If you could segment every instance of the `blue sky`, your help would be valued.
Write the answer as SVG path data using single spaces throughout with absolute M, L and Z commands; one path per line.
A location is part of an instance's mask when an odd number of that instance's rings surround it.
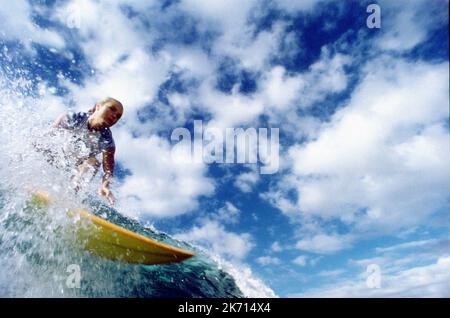
M 125 116 L 113 131 L 117 147 L 117 181 L 114 188 L 121 211 L 172 235 L 204 247 L 227 267 L 248 296 L 449 296 L 449 245 L 448 38 L 448 2 L 443 0 L 423 1 L 378 1 L 381 11 L 381 29 L 369 29 L 366 25 L 368 1 L 268 1 L 202 1 L 198 0 L 156 1 L 122 0 L 106 1 L 81 0 L 77 1 L 2 1 L 0 8 L 0 72 L 3 81 L 19 77 L 31 80 L 33 101 L 42 111 L 41 119 L 50 120 L 67 109 L 87 110 L 98 100 L 110 95 L 125 105 Z M 178 126 L 193 130 L 193 121 L 199 119 L 211 127 L 280 128 L 280 169 L 276 174 L 261 175 L 257 164 L 174 164 L 171 158 L 171 132 Z M 381 276 L 381 288 L 368 288 L 370 264 L 378 266 Z

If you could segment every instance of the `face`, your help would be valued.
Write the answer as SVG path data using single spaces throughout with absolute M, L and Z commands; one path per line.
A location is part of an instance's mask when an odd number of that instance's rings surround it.
M 98 122 L 102 127 L 103 128 L 108 128 L 114 125 L 119 120 L 122 115 L 123 111 L 122 105 L 113 102 L 109 102 L 109 101 L 102 104 L 97 105 L 96 112 L 96 116 L 98 120 Z

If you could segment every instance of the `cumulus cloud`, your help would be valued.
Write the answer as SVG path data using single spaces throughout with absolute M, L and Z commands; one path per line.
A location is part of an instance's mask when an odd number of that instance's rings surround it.
M 364 270 L 357 279 L 342 280 L 316 289 L 312 289 L 304 293 L 291 295 L 295 297 L 450 297 L 450 287 L 448 283 L 450 279 L 450 273 L 448 269 L 450 262 L 450 257 L 446 256 L 438 258 L 435 262 L 428 265 L 413 267 L 388 274 L 381 273 L 381 281 L 380 288 L 372 288 L 367 283 L 368 273 Z
M 129 52 L 127 58 L 113 68 L 100 72 L 86 81 L 82 86 L 77 86 L 68 82 L 66 86 L 71 88 L 71 93 L 74 99 L 77 101 L 78 107 L 89 107 L 106 96 L 113 95 L 117 99 L 121 101 L 125 107 L 124 118 L 130 121 L 130 126 L 134 124 L 139 127 L 139 122 L 133 120 L 137 110 L 143 107 L 152 101 L 158 91 L 158 87 L 165 79 L 167 75 L 168 67 L 157 58 L 151 58 L 143 51 L 136 49 Z M 152 76 L 147 76 L 151 70 Z M 128 85 L 122 85 L 125 81 Z
M 246 172 L 242 173 L 236 177 L 234 184 L 237 188 L 239 188 L 242 192 L 247 193 L 251 192 L 259 180 L 259 175 L 256 170 L 251 172 Z
M 156 136 L 152 136 L 148 138 L 134 138 L 127 130 L 120 130 L 114 135 L 118 145 L 122 145 L 126 151 L 117 151 L 117 159 L 124 163 L 132 174 L 126 176 L 119 186 L 119 194 L 120 204 L 124 207 L 123 211 L 132 211 L 156 217 L 165 217 L 178 215 L 197 208 L 197 196 L 212 194 L 214 187 L 213 181 L 205 176 L 206 168 L 204 164 L 173 164 L 170 145 L 167 140 Z
M 304 255 L 299 255 L 301 256 L 297 256 L 292 262 L 294 264 L 298 266 L 304 267 L 307 266 L 314 266 L 321 260 L 322 256 L 315 257 Z
M 447 239 L 430 239 L 426 240 L 410 241 L 405 243 L 401 243 L 399 244 L 386 247 L 380 247 L 376 248 L 376 252 L 383 253 L 392 252 L 396 252 L 401 251 L 406 249 L 429 248 L 434 249 L 440 246 L 448 247 L 450 252 L 450 248 L 449 245 L 450 241 L 447 237 Z
M 428 1 L 418 0 L 412 2 L 403 0 L 394 2 L 390 1 L 380 1 L 379 4 L 381 8 L 382 25 L 381 29 L 382 35 L 377 39 L 376 43 L 379 48 L 384 50 L 401 51 L 407 51 L 412 49 L 425 40 L 429 32 L 440 25 L 448 24 L 448 16 L 439 6 L 435 6 Z
M 306 85 L 306 80 L 300 76 L 290 76 L 286 74 L 286 70 L 281 66 L 275 66 L 267 74 L 265 79 L 261 85 L 262 87 L 261 91 L 265 98 L 266 103 L 269 107 L 280 108 L 282 109 L 290 106 L 298 94 L 300 89 Z
M 79 26 L 73 30 L 73 34 L 84 53 L 84 57 L 92 68 L 92 73 L 80 87 L 64 80 L 62 84 L 70 89 L 71 97 L 75 100 L 78 107 L 84 107 L 92 105 L 99 99 L 112 95 L 123 103 L 126 107 L 125 118 L 129 119 L 131 124 L 138 124 L 138 121 L 131 121 L 132 116 L 139 109 L 145 106 L 153 100 L 160 84 L 165 80 L 168 74 L 169 66 L 165 56 L 152 56 L 148 51 L 147 46 L 151 44 L 154 39 L 152 33 L 145 29 L 137 19 L 129 19 L 121 8 L 122 4 L 132 4 L 125 1 L 118 1 L 112 4 L 87 0 L 72 2 L 57 8 L 54 13 L 54 18 L 65 24 L 68 12 L 75 10 L 82 13 Z M 139 2 L 132 5 L 139 6 Z
M 271 265 L 277 265 L 281 263 L 280 259 L 276 257 L 268 256 L 260 256 L 262 257 L 258 257 L 256 260 L 258 263 L 264 266 Z
M 350 236 L 317 234 L 309 238 L 300 240 L 296 243 L 296 247 L 301 250 L 315 253 L 324 254 L 334 253 L 346 248 L 350 247 L 352 239 Z
M 289 74 L 282 65 L 269 66 L 270 57 L 278 52 L 286 30 L 286 25 L 282 23 L 277 23 L 269 30 L 258 33 L 256 39 L 248 38 L 241 34 L 243 41 L 226 42 L 225 47 L 220 49 L 215 48 L 220 54 L 212 56 L 209 62 L 201 63 L 207 70 L 215 64 L 220 66 L 221 54 L 227 54 L 239 61 L 237 68 L 242 69 L 251 69 L 253 73 L 260 72 L 261 76 L 256 93 L 246 95 L 239 92 L 240 83 L 236 83 L 230 93 L 225 93 L 216 89 L 216 78 L 212 71 L 203 73 L 199 89 L 189 94 L 189 98 L 211 115 L 212 119 L 211 125 L 221 128 L 232 127 L 254 123 L 260 115 L 265 114 L 270 115 L 271 120 L 278 123 L 285 122 L 286 118 L 293 118 L 292 111 L 299 108 L 307 108 L 323 100 L 331 94 L 343 91 L 348 86 L 348 76 L 344 67 L 350 63 L 349 57 L 342 54 L 332 54 L 329 49 L 324 48 L 318 61 L 310 66 L 305 72 L 297 74 Z M 254 49 L 247 47 L 251 44 L 258 47 Z
M 279 41 L 283 35 L 284 25 L 280 23 L 276 23 L 271 30 L 259 32 L 256 32 L 255 25 L 250 23 L 250 17 L 258 14 L 258 1 L 252 0 L 242 2 L 233 0 L 224 2 L 193 0 L 182 0 L 177 7 L 181 10 L 190 14 L 198 19 L 197 23 L 199 28 L 203 30 L 208 29 L 217 33 L 219 35 L 212 45 L 213 59 L 220 59 L 226 56 L 231 57 L 239 62 L 240 66 L 246 68 L 256 71 L 266 68 L 268 60 L 272 53 L 277 47 Z
M 267 70 L 270 59 L 274 54 L 276 52 L 284 33 L 285 25 L 281 23 L 276 23 L 271 30 L 259 32 L 255 37 L 253 34 L 255 30 L 251 27 L 247 27 L 244 31 L 239 30 L 233 38 L 227 38 L 217 42 L 215 49 L 217 52 L 218 56 L 228 55 L 238 60 L 241 67 L 251 70 L 254 72 Z
M 223 2 L 199 0 L 182 0 L 178 5 L 180 8 L 189 13 L 200 18 L 206 22 L 214 25 L 219 28 L 220 31 L 225 31 L 231 28 L 235 32 L 237 32 L 246 26 L 247 17 L 250 11 L 256 3 L 258 1 L 254 0 L 244 1 L 234 0 Z M 229 33 L 233 34 L 235 33 L 231 32 Z
M 54 19 L 60 21 L 60 23 L 67 24 L 69 15 L 74 14 L 79 15 L 77 24 L 73 26 L 73 34 L 76 38 L 90 64 L 100 71 L 105 72 L 120 64 L 120 60 L 124 58 L 135 50 L 143 50 L 147 44 L 152 42 L 152 34 L 145 31 L 137 20 L 129 19 L 121 9 L 120 5 L 128 3 L 125 1 L 116 1 L 112 3 L 100 2 L 88 0 L 75 1 L 67 2 L 56 8 L 53 13 Z
M 292 181 L 288 184 L 289 176 L 286 176 L 284 181 L 286 182 L 272 187 L 270 191 L 260 194 L 261 198 L 267 201 L 271 204 L 276 207 L 284 214 L 293 217 L 298 217 L 299 211 L 296 203 L 294 199 L 289 198 L 287 194 L 291 186 L 296 180 Z
M 192 229 L 185 233 L 180 233 L 175 236 L 179 239 L 199 243 L 211 249 L 211 252 L 217 255 L 234 260 L 240 260 L 244 258 L 254 246 L 251 235 L 247 233 L 237 234 L 232 232 L 228 232 L 224 227 L 216 221 L 205 220 L 202 225 L 193 227 Z
M 241 211 L 234 205 L 230 202 L 225 202 L 225 206 L 219 209 L 215 215 L 214 213 L 211 217 L 216 220 L 220 222 L 231 224 L 235 224 L 238 223 Z
M 349 84 L 349 75 L 345 68 L 353 63 L 349 56 L 340 53 L 332 54 L 329 48 L 323 47 L 319 59 L 304 71 L 299 73 L 288 73 L 284 67 L 278 65 L 263 73 L 262 78 L 258 86 L 259 88 L 254 98 L 258 98 L 264 106 L 264 112 L 268 114 L 272 125 L 281 127 L 284 133 L 297 140 L 316 137 L 321 125 L 320 119 L 309 115 L 299 115 L 299 111 L 304 111 L 330 98 L 335 94 L 340 93 L 347 89 Z M 282 163 L 286 164 L 289 158 L 285 158 Z
M 223 130 L 229 127 L 238 127 L 247 124 L 252 123 L 255 118 L 263 112 L 264 106 L 261 100 L 253 97 L 240 94 L 234 90 L 231 95 L 224 93 L 215 89 L 213 83 L 209 81 L 203 83 L 199 90 L 199 100 L 204 106 L 206 111 L 211 114 L 213 119 L 209 123 L 210 126 Z
M 276 252 L 281 252 L 283 250 L 279 242 L 277 241 L 275 241 L 271 246 L 271 251 Z
M 356 89 L 348 105 L 337 112 L 328 123 L 323 124 L 316 138 L 290 148 L 289 153 L 293 174 L 285 179 L 288 184 L 266 196 L 292 215 L 300 215 L 325 219 L 338 219 L 350 225 L 354 224 L 361 231 L 378 229 L 384 231 L 417 225 L 445 204 L 447 196 L 448 180 L 441 172 L 446 170 L 449 159 L 448 142 L 448 132 L 444 125 L 448 115 L 448 63 L 436 65 L 421 63 L 411 64 L 387 58 L 376 61 L 366 68 L 366 77 Z M 283 188 L 290 187 L 298 192 L 299 198 L 295 203 L 283 196 Z
M 286 11 L 290 13 L 298 11 L 303 11 L 308 12 L 312 10 L 318 3 L 322 2 L 323 3 L 327 1 L 321 0 L 314 0 L 296 1 L 282 0 L 278 0 L 274 2 L 275 6 Z
M 294 262 L 294 264 L 301 266 L 306 266 L 307 262 L 307 257 L 303 255 L 296 257 L 293 262 Z
M 318 276 L 330 278 L 331 277 L 337 277 L 342 275 L 345 271 L 344 269 L 337 269 L 335 270 L 328 270 L 322 271 L 318 273 Z
M 345 269 L 341 268 L 318 272 L 318 277 L 327 277 L 327 282 L 320 287 L 310 289 L 303 293 L 295 296 L 306 297 L 448 297 L 450 289 L 447 283 L 450 273 L 444 266 L 448 266 L 450 251 L 448 243 L 449 237 L 436 237 L 438 238 L 409 241 L 367 250 L 372 255 L 367 258 L 347 260 L 348 265 Z M 374 285 L 373 274 L 379 275 L 379 284 Z
M 31 21 L 32 8 L 28 1 L 23 0 L 9 1 L 2 2 L 0 9 L 0 34 L 3 39 L 12 40 L 20 40 L 30 50 L 32 42 L 48 46 L 52 48 L 61 49 L 65 47 L 65 42 L 62 36 L 56 32 L 48 29 L 39 27 Z

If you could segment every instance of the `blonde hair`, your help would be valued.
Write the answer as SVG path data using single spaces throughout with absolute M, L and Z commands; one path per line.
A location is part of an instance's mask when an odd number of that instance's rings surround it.
M 111 97 L 108 97 L 93 106 L 92 108 L 88 110 L 89 115 L 93 114 L 94 113 L 96 109 L 96 105 L 99 104 L 103 105 L 108 102 L 111 102 L 120 105 L 122 108 L 123 110 L 123 106 L 122 103 L 115 99 Z

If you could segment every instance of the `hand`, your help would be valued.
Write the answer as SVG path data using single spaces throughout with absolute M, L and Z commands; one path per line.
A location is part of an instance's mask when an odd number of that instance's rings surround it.
M 111 206 L 115 205 L 114 204 L 114 200 L 115 200 L 113 195 L 111 191 L 108 187 L 103 185 L 102 188 L 99 189 L 99 195 L 101 196 L 105 196 L 107 198 L 110 205 Z

